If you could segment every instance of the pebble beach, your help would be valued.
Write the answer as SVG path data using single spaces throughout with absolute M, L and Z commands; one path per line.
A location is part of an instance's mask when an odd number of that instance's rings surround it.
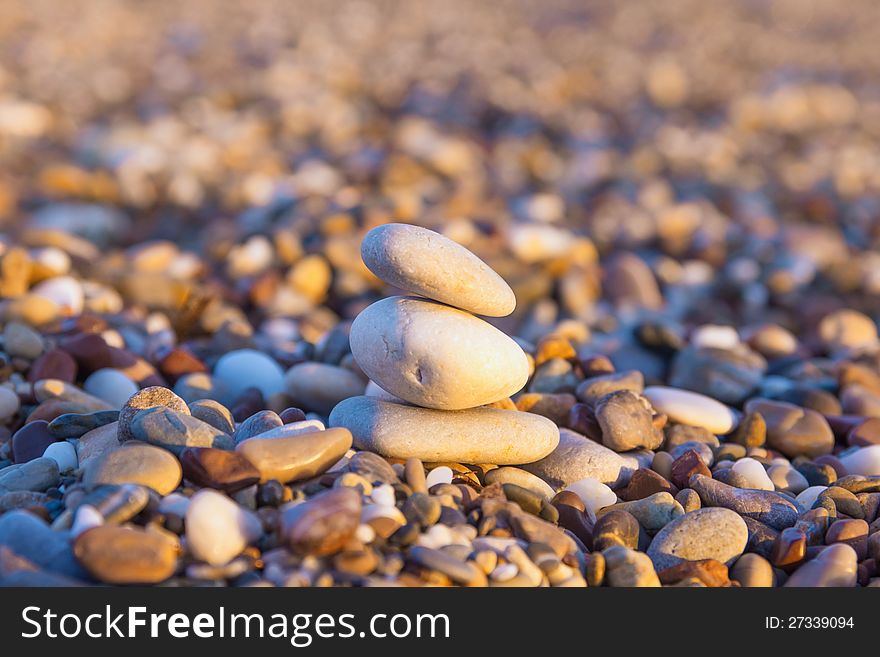
M 880 587 L 880 7 L 871 1 L 829 2 L 463 2 L 85 2 L 15 1 L 0 8 L 0 586 L 334 587 Z

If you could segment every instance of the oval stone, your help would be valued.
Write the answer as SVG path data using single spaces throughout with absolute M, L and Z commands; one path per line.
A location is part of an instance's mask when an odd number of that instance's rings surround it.
M 737 425 L 737 416 L 733 410 L 721 403 L 705 395 L 689 391 L 663 386 L 650 386 L 644 389 L 643 395 L 649 400 L 656 411 L 666 414 L 671 422 L 703 427 L 713 433 L 722 435 L 730 432 Z
M 342 549 L 356 531 L 360 521 L 362 503 L 360 493 L 354 489 L 344 487 L 332 489 L 317 495 L 305 502 L 285 507 L 281 514 L 281 534 L 285 538 L 291 549 L 300 554 L 310 554 L 321 556 L 332 554 Z
M 99 581 L 110 584 L 154 584 L 169 578 L 175 571 L 179 546 L 177 539 L 167 532 L 147 531 L 137 528 L 105 525 L 90 529 L 79 535 L 74 544 L 74 553 L 78 561 Z
M 625 485 L 639 465 L 635 458 L 617 453 L 598 443 L 568 429 L 560 429 L 558 444 L 552 452 L 539 460 L 523 465 L 524 469 L 536 475 L 558 490 L 562 489 L 574 482 L 587 478 L 593 478 L 613 488 Z
M 677 565 L 685 561 L 696 561 L 706 559 L 713 559 L 729 565 L 744 552 L 748 541 L 748 527 L 736 512 L 722 508 L 703 508 L 688 513 L 672 521 L 657 533 L 647 551 L 658 572 L 666 568 Z
M 87 486 L 92 487 L 103 484 L 124 484 L 129 483 L 147 486 L 164 496 L 175 490 L 181 481 L 182 471 L 180 463 L 169 451 L 155 446 L 134 441 L 129 442 L 90 461 L 84 469 L 83 481 Z
M 350 338 L 352 354 L 362 370 L 385 390 L 402 399 L 420 406 L 444 410 L 458 410 L 488 404 L 510 396 L 524 387 L 529 377 L 528 359 L 522 349 L 509 337 L 488 323 L 463 311 L 434 302 L 410 297 L 390 297 L 374 303 L 359 314 L 352 324 Z
M 257 436 L 243 441 L 236 446 L 236 451 L 249 461 L 259 472 L 262 483 L 274 479 L 286 483 L 315 476 L 324 472 L 341 458 L 352 445 L 352 435 L 348 429 L 339 428 L 323 431 L 311 431 L 303 434 L 281 437 L 263 437 Z
M 186 511 L 185 518 L 187 548 L 195 558 L 215 566 L 224 565 L 243 551 L 246 546 L 260 536 L 262 528 L 258 517 L 237 504 L 226 496 L 210 489 L 203 489 L 193 495 Z
M 351 431 L 356 448 L 377 452 L 385 457 L 406 458 L 415 457 L 427 462 L 489 463 L 501 465 L 514 465 L 533 462 L 551 453 L 559 441 L 559 430 L 553 422 L 544 417 L 524 412 L 489 408 L 478 408 L 456 411 L 441 411 L 398 404 L 362 396 L 345 400 L 334 408 L 329 420 L 330 426 L 345 427 Z
M 516 299 L 512 289 L 498 274 L 469 250 L 440 234 L 418 226 L 394 223 L 376 227 L 367 233 L 361 244 L 362 260 L 377 277 L 396 287 L 477 314 L 499 317 L 508 315 L 515 309 Z
M 208 447 L 192 447 L 184 450 L 180 457 L 184 477 L 189 481 L 203 487 L 214 488 L 228 492 L 235 492 L 259 482 L 260 478 L 260 473 L 244 456 L 236 452 Z

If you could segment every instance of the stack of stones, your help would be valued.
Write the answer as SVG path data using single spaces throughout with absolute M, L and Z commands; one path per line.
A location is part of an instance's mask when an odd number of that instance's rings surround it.
M 330 425 L 349 429 L 358 448 L 401 459 L 414 457 L 426 462 L 528 464 L 549 455 L 560 441 L 557 424 L 539 415 L 513 410 L 508 397 L 523 388 L 529 379 L 531 366 L 528 358 L 517 342 L 474 314 L 496 317 L 508 316 L 517 305 L 513 291 L 499 275 L 470 251 L 440 234 L 414 225 L 388 224 L 372 229 L 362 241 L 361 255 L 366 266 L 385 283 L 420 296 L 392 296 L 372 304 L 358 315 L 351 326 L 350 343 L 354 359 L 375 385 L 368 386 L 368 395 L 349 398 L 336 405 L 330 416 Z

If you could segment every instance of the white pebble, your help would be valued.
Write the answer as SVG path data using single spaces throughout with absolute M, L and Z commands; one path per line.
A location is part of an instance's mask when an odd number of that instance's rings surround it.
M 87 504 L 83 504 L 77 510 L 70 531 L 73 538 L 87 530 L 104 524 L 104 519 L 100 512 L 94 507 Z
M 518 574 L 519 570 L 515 564 L 509 563 L 503 563 L 495 567 L 490 575 L 490 577 L 493 581 L 502 582 L 510 580 Z
M 81 285 L 75 278 L 68 276 L 59 276 L 43 281 L 33 288 L 30 292 L 55 302 L 67 315 L 78 315 L 82 313 L 84 302 L 84 293 Z
M 448 484 L 452 483 L 453 473 L 450 467 L 445 466 L 441 466 L 435 468 L 428 473 L 426 477 L 426 485 L 428 489 L 438 484 Z
M 437 549 L 452 543 L 452 537 L 449 528 L 444 525 L 434 525 L 429 530 L 418 537 L 416 544 L 425 547 Z
M 569 485 L 566 490 L 573 492 L 579 497 L 586 507 L 594 513 L 603 507 L 611 505 L 617 502 L 617 496 L 609 487 L 596 479 L 592 478 L 584 478 Z
M 369 524 L 360 524 L 355 532 L 355 538 L 363 544 L 368 544 L 372 543 L 376 536 L 375 532 Z
M 47 447 L 42 456 L 54 460 L 57 464 L 60 473 L 68 472 L 76 469 L 78 465 L 78 460 L 75 447 L 69 442 L 65 441 L 53 443 Z
M 376 518 L 389 518 L 401 525 L 406 524 L 406 519 L 402 512 L 394 506 L 379 504 L 372 504 L 362 507 L 361 515 L 360 519 L 362 523 L 366 523 Z
M 811 486 L 799 493 L 796 498 L 797 503 L 804 509 L 807 510 L 811 508 L 820 494 L 828 487 L 824 486 Z
M 735 328 L 730 326 L 712 325 L 704 325 L 695 329 L 691 334 L 690 341 L 693 346 L 698 347 L 713 348 L 727 350 L 731 350 L 737 347 L 740 342 L 740 338 Z
M 191 554 L 197 559 L 215 566 L 224 565 L 241 553 L 248 544 L 260 536 L 262 529 L 260 521 L 255 515 L 244 509 L 223 494 L 210 489 L 202 489 L 193 496 L 185 516 L 186 536 L 187 545 Z
M 372 500 L 377 504 L 394 507 L 396 503 L 396 498 L 394 488 L 389 484 L 383 484 L 373 489 L 371 496 Z
M 748 482 L 750 487 L 754 489 L 773 491 L 775 487 L 761 463 L 754 459 L 746 457 L 735 462 L 732 468 L 733 471 L 745 478 Z
M 841 456 L 840 459 L 847 471 L 851 474 L 870 476 L 880 476 L 880 445 L 870 445 Z

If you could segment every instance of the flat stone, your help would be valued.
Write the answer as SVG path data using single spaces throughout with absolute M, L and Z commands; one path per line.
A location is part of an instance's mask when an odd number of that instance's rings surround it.
M 76 537 L 73 548 L 77 559 L 89 573 L 99 581 L 109 584 L 154 584 L 168 579 L 175 572 L 180 545 L 176 538 L 168 532 L 148 531 L 139 528 L 104 525 L 90 529 Z
M 698 493 L 704 507 L 722 507 L 735 511 L 740 515 L 750 517 L 775 529 L 782 529 L 793 525 L 797 520 L 799 511 L 796 504 L 788 498 L 776 492 L 738 489 L 701 474 L 694 474 L 689 481 L 689 486 Z
M 576 543 L 555 525 L 528 513 L 519 512 L 510 519 L 515 536 L 531 543 L 542 543 L 550 547 L 560 558 L 576 550 Z
M 118 422 L 112 422 L 89 431 L 80 437 L 77 443 L 77 454 L 80 464 L 83 469 L 89 461 L 109 451 L 119 448 L 120 444 L 118 438 Z
M 40 457 L 21 464 L 11 465 L 0 470 L 0 491 L 29 491 L 42 492 L 53 486 L 57 486 L 60 480 L 60 476 L 57 463 L 52 459 Z
M 441 411 L 391 403 L 368 397 L 356 397 L 347 399 L 336 406 L 330 416 L 329 425 L 348 428 L 353 436 L 354 445 L 359 449 L 370 450 L 387 457 L 404 458 L 415 457 L 427 462 L 491 463 L 500 465 L 530 463 L 549 455 L 559 443 L 559 430 L 553 422 L 541 416 L 523 412 L 488 408 L 479 408 L 457 411 Z
M 293 400 L 304 408 L 326 416 L 341 400 L 364 394 L 366 384 L 358 375 L 346 368 L 322 363 L 310 362 L 295 365 L 289 369 L 285 375 L 286 390 Z
M 654 449 L 660 447 L 664 440 L 664 434 L 653 426 L 650 404 L 636 393 L 628 390 L 621 390 L 610 393 L 602 398 L 596 403 L 595 414 L 602 431 L 602 441 L 605 446 L 615 451 L 620 452 L 641 448 Z
M 767 432 L 767 446 L 781 452 L 789 457 L 803 456 L 812 457 L 830 453 L 834 445 L 834 436 L 828 423 L 822 415 L 812 410 L 802 408 L 786 402 L 758 399 L 752 399 L 747 402 L 745 408 L 747 413 L 760 413 L 766 422 Z
M 256 468 L 260 475 L 260 481 L 265 482 L 274 479 L 284 483 L 310 478 L 323 473 L 343 456 L 352 445 L 352 434 L 346 428 L 335 428 L 324 431 L 310 431 L 302 434 L 283 437 L 252 437 L 238 444 L 235 449 Z
M 92 459 L 84 469 L 83 482 L 86 486 L 93 487 L 104 484 L 138 484 L 151 488 L 163 496 L 173 492 L 181 482 L 182 472 L 180 463 L 169 451 L 152 445 L 135 441 L 130 441 L 119 448 Z
M 180 459 L 184 478 L 198 486 L 217 489 L 230 493 L 236 492 L 259 482 L 262 477 L 258 469 L 241 454 L 237 452 L 206 447 L 193 447 L 185 449 L 181 454 Z
M 360 523 L 361 505 L 361 496 L 356 490 L 348 488 L 335 488 L 319 494 L 304 502 L 284 507 L 281 512 L 281 534 L 288 545 L 294 552 L 319 556 L 333 554 L 341 550 L 354 534 Z
M 442 573 L 458 584 L 465 586 L 485 586 L 487 582 L 486 575 L 473 563 L 459 559 L 443 551 L 422 546 L 415 546 L 408 551 L 407 559 L 425 568 Z
M 42 456 L 48 446 L 55 442 L 55 438 L 50 433 L 48 429 L 48 421 L 38 420 L 26 424 L 12 436 L 12 452 L 15 463 L 25 463 Z
M 413 225 L 392 223 L 376 227 L 366 234 L 361 244 L 361 256 L 367 267 L 381 279 L 393 286 L 476 314 L 499 317 L 509 315 L 516 307 L 516 299 L 512 290 L 500 276 L 470 251 L 448 238 L 433 231 Z
M 651 403 L 655 410 L 666 414 L 670 421 L 695 426 L 701 426 L 713 433 L 721 435 L 726 434 L 733 430 L 737 423 L 737 417 L 734 411 L 723 404 L 707 396 L 694 392 L 669 387 L 657 386 L 650 386 L 644 389 L 643 394 Z
M 131 423 L 130 431 L 133 438 L 161 447 L 177 454 L 187 447 L 213 447 L 223 449 L 231 449 L 235 446 L 232 437 L 210 425 L 187 414 L 175 411 L 167 407 L 157 407 L 138 412 Z
M 224 565 L 240 554 L 248 544 L 256 540 L 262 534 L 262 527 L 259 518 L 224 495 L 211 489 L 203 489 L 193 495 L 185 513 L 186 541 L 187 548 L 194 558 L 214 566 Z
M 621 455 L 596 442 L 567 429 L 559 429 L 559 444 L 551 453 L 540 460 L 521 466 L 526 470 L 536 475 L 556 489 L 562 489 L 576 481 L 587 478 L 593 478 L 613 488 L 625 485 L 633 472 L 638 468 L 638 463 L 634 458 Z
M 684 561 L 695 561 L 705 559 L 713 559 L 729 565 L 742 554 L 746 547 L 748 539 L 748 528 L 738 514 L 726 508 L 703 508 L 681 516 L 668 524 L 654 537 L 647 551 L 657 570 L 662 570 L 679 564 Z
M 857 579 L 858 565 L 856 553 L 850 546 L 843 544 L 835 544 L 824 549 L 820 554 L 797 569 L 785 582 L 784 587 L 856 587 Z
M 112 410 L 111 406 L 106 402 L 81 390 L 70 383 L 57 379 L 46 379 L 38 381 L 33 384 L 33 392 L 36 399 L 40 402 L 55 399 L 75 404 L 84 408 L 83 412 L 91 412 L 105 410 Z
M 369 378 L 394 395 L 419 406 L 444 410 L 458 410 L 488 404 L 510 396 L 524 387 L 529 377 L 528 359 L 522 349 L 509 337 L 488 323 L 463 311 L 431 301 L 409 297 L 389 297 L 373 304 L 359 314 L 353 322 L 350 337 L 352 354 L 360 367 Z
M 189 415 L 189 410 L 186 402 L 170 390 L 161 386 L 152 386 L 140 390 L 129 399 L 120 411 L 118 430 L 119 441 L 122 442 L 136 438 L 132 431 L 132 424 L 136 415 L 142 410 L 158 407 L 168 408 L 181 414 Z
M 57 417 L 48 423 L 48 431 L 55 439 L 79 438 L 97 428 L 118 422 L 119 411 L 110 410 L 84 414 L 64 414 Z

